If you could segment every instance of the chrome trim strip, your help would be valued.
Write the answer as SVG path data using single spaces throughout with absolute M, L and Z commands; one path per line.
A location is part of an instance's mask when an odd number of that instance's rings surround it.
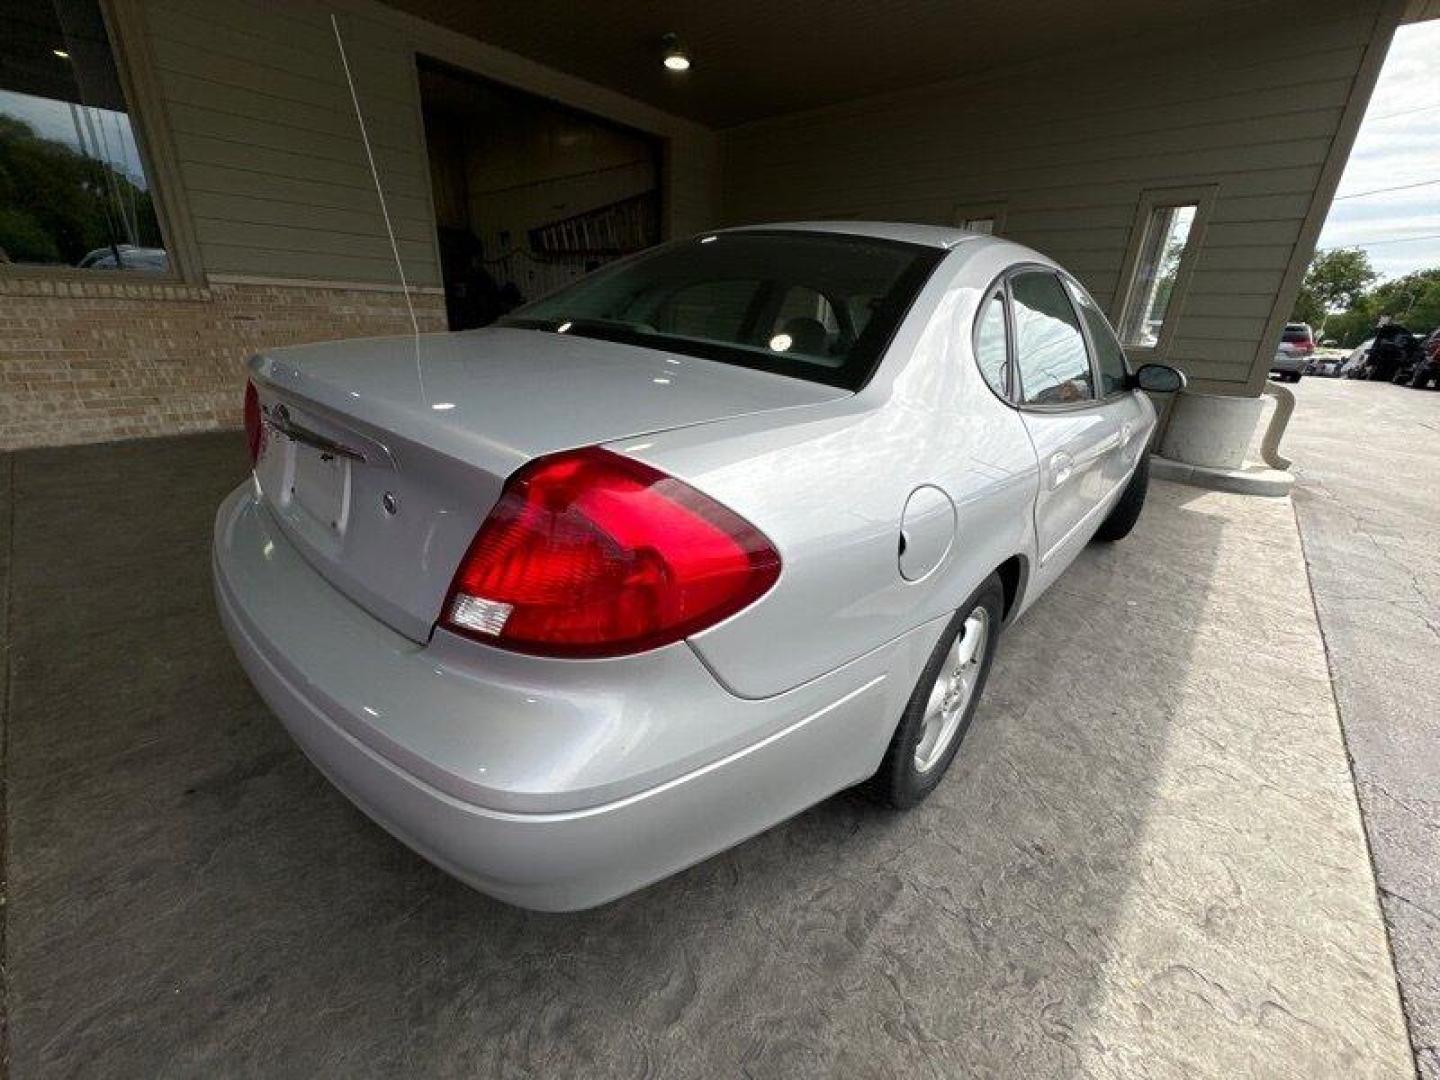
M 291 420 L 288 410 L 284 405 L 278 405 L 264 415 L 264 424 L 281 435 L 319 450 L 324 454 L 343 457 L 362 463 L 367 461 L 366 455 L 360 450 L 327 437 Z

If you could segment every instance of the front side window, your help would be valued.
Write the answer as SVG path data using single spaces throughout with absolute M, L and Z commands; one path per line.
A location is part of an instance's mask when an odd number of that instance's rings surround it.
M 1023 271 L 1010 278 L 1016 339 L 1016 359 L 1023 399 L 1027 404 L 1048 405 L 1071 404 L 1094 398 L 1094 389 L 1088 355 L 1077 315 L 1058 277 L 1049 271 Z
M 1180 205 L 1154 206 L 1146 217 L 1134 273 L 1131 278 L 1121 319 L 1121 339 L 1125 344 L 1145 348 L 1157 347 L 1170 308 L 1182 260 L 1187 248 L 1198 207 L 1194 202 Z
M 0 7 L 0 264 L 164 273 L 171 264 L 160 228 L 151 185 L 143 163 L 98 0 L 14 0 Z
M 1128 371 L 1126 356 L 1107 319 L 1087 293 L 1071 282 L 1071 294 L 1084 320 L 1095 354 L 1100 377 L 1100 396 L 1105 397 L 1124 392 L 1129 388 Z
M 945 254 L 943 249 L 873 238 L 782 230 L 747 230 L 680 241 L 608 266 L 504 318 L 499 325 L 603 338 L 635 346 L 682 353 L 852 389 L 862 387 L 929 274 Z

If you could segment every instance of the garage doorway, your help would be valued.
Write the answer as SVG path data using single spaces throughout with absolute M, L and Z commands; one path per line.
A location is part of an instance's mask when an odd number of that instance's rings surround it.
M 549 293 L 601 265 L 659 242 L 661 140 L 423 57 L 419 59 L 419 80 L 449 325 L 453 331 L 486 325 L 519 305 Z

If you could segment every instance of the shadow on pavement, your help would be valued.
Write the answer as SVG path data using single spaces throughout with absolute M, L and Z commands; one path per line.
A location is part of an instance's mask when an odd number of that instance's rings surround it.
M 1167 762 L 1177 700 L 1195 696 L 1195 653 L 1244 647 L 1202 639 L 1224 517 L 1186 509 L 1192 493 L 1162 486 L 1131 540 L 1087 551 L 1058 587 L 1006 635 L 981 713 L 947 782 L 922 809 L 896 816 L 849 792 L 673 879 L 591 913 L 534 916 L 486 899 L 430 867 L 357 813 L 303 758 L 246 683 L 219 629 L 209 594 L 208 534 L 214 506 L 245 470 L 240 436 L 221 435 L 28 453 L 16 456 L 10 810 L 9 1002 L 15 1075 L 244 1072 L 360 1075 L 410 1072 L 702 1076 L 1073 1074 L 1098 1055 L 1143 1052 L 1106 1045 L 1108 968 L 1136 943 L 1121 936 L 1137 877 L 1165 871 L 1138 858 Z M 1198 993 L 1189 974 L 1164 971 L 1122 1022 L 1143 1035 L 1144 1010 Z

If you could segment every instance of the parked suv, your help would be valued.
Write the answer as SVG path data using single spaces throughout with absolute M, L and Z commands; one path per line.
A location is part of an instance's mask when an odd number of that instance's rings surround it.
M 1270 371 L 1285 381 L 1298 382 L 1315 348 L 1314 334 L 1310 325 L 1305 323 L 1288 323 L 1283 332 L 1281 341 L 1273 357 Z

